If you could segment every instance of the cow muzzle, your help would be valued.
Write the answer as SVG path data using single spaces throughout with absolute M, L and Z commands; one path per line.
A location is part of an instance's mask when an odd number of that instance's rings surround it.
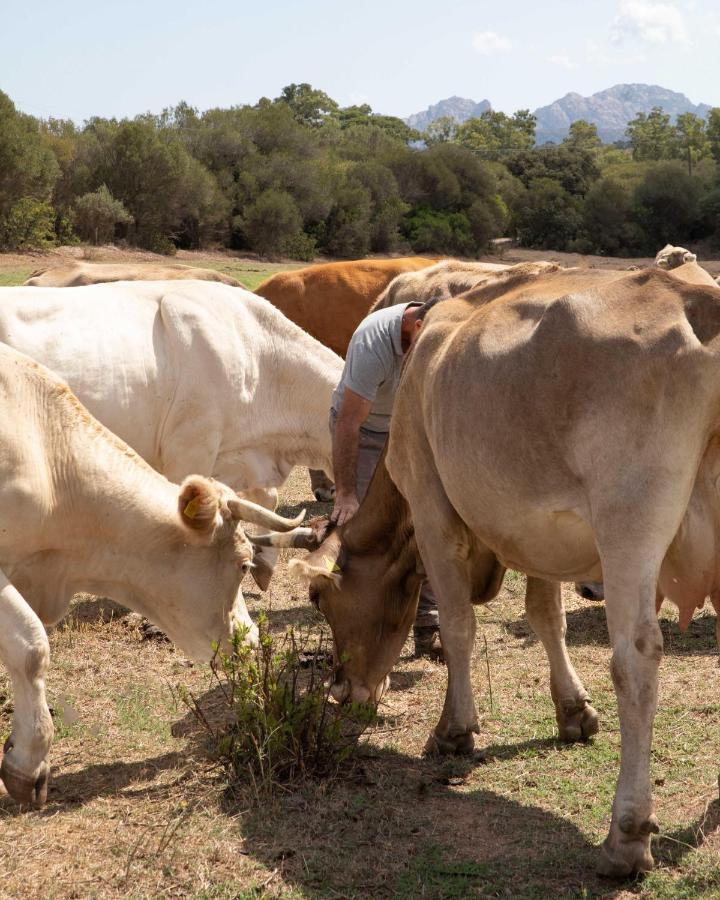
M 582 598 L 595 601 L 604 601 L 604 586 L 603 582 L 582 582 L 575 584 L 575 590 Z
M 35 777 L 29 777 L 15 769 L 10 760 L 12 753 L 12 745 L 9 740 L 5 742 L 4 754 L 0 768 L 0 777 L 8 794 L 19 804 L 38 808 L 44 805 L 47 799 L 50 769 L 46 761 L 42 763 Z
M 379 703 L 389 686 L 390 682 L 389 676 L 386 677 L 380 681 L 373 691 L 363 685 L 352 685 L 351 681 L 346 678 L 334 681 L 330 689 L 330 695 L 337 703 L 342 704 L 347 702 L 358 703 L 367 703 L 371 702 L 375 704 Z

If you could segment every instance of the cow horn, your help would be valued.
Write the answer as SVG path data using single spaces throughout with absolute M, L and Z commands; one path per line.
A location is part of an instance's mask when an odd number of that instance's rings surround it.
M 305 519 L 305 509 L 293 519 L 286 519 L 260 505 L 248 500 L 239 498 L 233 498 L 228 501 L 228 506 L 234 518 L 267 528 L 285 532 L 293 530 Z
M 315 550 L 319 545 L 318 536 L 311 527 L 298 527 L 286 532 L 273 532 L 264 534 L 248 535 L 248 539 L 254 544 L 261 547 L 290 548 L 300 548 L 308 550 Z

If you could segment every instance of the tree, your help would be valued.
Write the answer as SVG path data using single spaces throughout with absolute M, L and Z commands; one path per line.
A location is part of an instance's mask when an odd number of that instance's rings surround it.
M 581 223 L 578 200 L 568 192 L 556 181 L 550 178 L 540 178 L 531 182 L 527 190 L 516 199 L 512 212 L 514 224 L 521 242 L 524 246 L 562 250 L 577 236 Z
M 697 161 L 710 153 L 710 144 L 706 132 L 706 124 L 704 120 L 692 113 L 688 112 L 677 116 L 675 128 L 679 156 L 687 161 L 689 177 L 693 175 L 693 166 Z
M 572 122 L 570 126 L 568 136 L 563 140 L 562 145 L 567 147 L 572 150 L 582 150 L 591 151 L 599 149 L 602 145 L 602 142 L 598 135 L 597 126 L 584 120 L 580 119 Z
M 610 178 L 601 178 L 590 187 L 582 206 L 582 228 L 585 251 L 618 256 L 626 256 L 637 247 L 639 237 L 637 228 L 632 220 L 632 194 L 624 185 Z
M 449 142 L 455 140 L 457 132 L 458 126 L 456 119 L 452 116 L 442 116 L 430 122 L 423 136 L 426 144 L 431 147 L 433 144 Z
M 248 245 L 264 256 L 276 256 L 283 253 L 288 242 L 295 240 L 302 231 L 302 219 L 295 203 L 289 194 L 275 189 L 270 189 L 263 192 L 246 210 L 237 223 L 245 233 Z
M 44 249 L 52 245 L 55 239 L 54 226 L 54 212 L 49 203 L 30 197 L 24 197 L 14 203 L 0 220 L 0 248 L 9 250 L 26 249 Z
M 74 227 L 79 237 L 96 245 L 109 242 L 114 236 L 116 225 L 128 225 L 133 222 L 133 218 L 121 202 L 113 197 L 104 183 L 97 191 L 87 193 L 78 198 L 74 205 Z
M 577 149 L 564 145 L 552 147 L 542 147 L 513 154 L 505 160 L 505 164 L 512 175 L 521 180 L 526 187 L 537 181 L 548 179 L 556 181 L 569 193 L 575 195 L 584 195 L 592 184 L 599 176 L 597 153 L 584 149 Z
M 706 135 L 709 145 L 709 150 L 713 158 L 716 162 L 720 162 L 720 107 L 713 107 L 708 114 L 706 125 Z
M 338 104 L 322 91 L 314 88 L 308 83 L 297 84 L 293 83 L 283 88 L 275 103 L 285 103 L 290 109 L 295 119 L 302 124 L 313 127 L 319 127 L 328 117 L 336 115 L 338 109 Z
M 648 114 L 641 112 L 627 124 L 626 133 L 631 145 L 634 159 L 639 160 L 652 160 L 671 159 L 676 153 L 676 131 L 670 123 L 670 116 L 664 113 L 661 107 L 653 107 Z
M 688 240 L 692 235 L 693 230 L 699 223 L 701 213 L 699 203 L 700 186 L 696 179 L 689 176 L 678 161 L 657 163 L 648 173 L 635 190 L 634 199 L 634 213 L 643 230 L 647 251 L 654 252 L 668 242 L 676 245 Z
M 536 118 L 527 110 L 520 110 L 510 117 L 504 113 L 490 110 L 485 112 L 478 118 L 472 118 L 457 127 L 455 141 L 475 153 L 489 159 L 497 158 L 508 151 L 528 149 L 534 146 Z
M 59 166 L 52 151 L 42 139 L 39 123 L 31 117 L 18 112 L 8 96 L 0 91 L 0 221 L 20 199 L 28 198 L 49 202 L 54 185 L 59 173 Z

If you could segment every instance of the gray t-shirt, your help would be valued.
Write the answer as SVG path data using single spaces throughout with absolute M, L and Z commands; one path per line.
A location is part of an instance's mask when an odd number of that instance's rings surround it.
M 341 379 L 332 396 L 332 407 L 339 413 L 346 386 L 372 404 L 371 411 L 362 426 L 368 430 L 387 433 L 390 426 L 390 418 L 402 368 L 403 356 L 401 341 L 402 316 L 409 304 L 405 303 L 378 310 L 372 313 L 361 322 L 351 338 Z

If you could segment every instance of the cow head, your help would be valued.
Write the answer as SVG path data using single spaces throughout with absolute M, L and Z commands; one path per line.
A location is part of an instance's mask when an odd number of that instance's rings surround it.
M 378 702 L 389 684 L 389 673 L 397 659 L 414 618 L 423 575 L 404 500 L 392 509 L 376 500 L 380 483 L 389 478 L 383 464 L 376 473 L 367 496 L 356 516 L 347 524 L 335 529 L 324 519 L 311 521 L 308 526 L 286 533 L 251 537 L 252 541 L 281 546 L 301 547 L 312 550 L 307 557 L 292 560 L 289 567 L 308 584 L 310 601 L 323 613 L 331 628 L 334 640 L 335 674 L 331 694 L 338 702 Z
M 257 504 L 239 497 L 225 484 L 200 476 L 190 476 L 183 482 L 178 495 L 179 536 L 180 544 L 177 554 L 170 553 L 166 562 L 169 572 L 171 602 L 160 604 L 148 614 L 190 655 L 196 658 L 209 658 L 214 641 L 227 646 L 235 627 L 245 627 L 248 641 L 257 641 L 257 628 L 249 617 L 240 586 L 243 575 L 253 566 L 253 548 L 242 526 L 243 522 L 283 531 L 297 528 L 304 517 L 304 513 L 294 519 L 286 519 Z

